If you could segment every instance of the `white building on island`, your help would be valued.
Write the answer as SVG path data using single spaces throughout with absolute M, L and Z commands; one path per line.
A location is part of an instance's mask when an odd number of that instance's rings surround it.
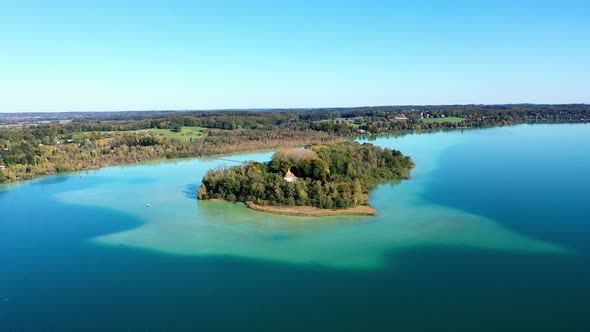
M 284 178 L 287 182 L 294 182 L 296 180 L 296 176 L 290 171 L 290 168 L 285 175 Z

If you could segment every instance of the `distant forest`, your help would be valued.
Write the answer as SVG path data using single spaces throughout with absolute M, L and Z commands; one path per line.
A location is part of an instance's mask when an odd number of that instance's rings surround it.
M 341 142 L 359 136 L 437 129 L 478 128 L 526 123 L 555 123 L 560 122 L 577 123 L 590 122 L 590 106 L 585 104 L 573 105 L 521 105 L 390 106 L 346 108 L 282 110 L 162 111 L 128 112 L 50 113 L 0 113 L 0 182 L 15 181 L 32 178 L 38 175 L 51 174 L 138 162 L 151 159 L 189 157 L 199 157 L 269 148 L 281 148 L 323 143 Z

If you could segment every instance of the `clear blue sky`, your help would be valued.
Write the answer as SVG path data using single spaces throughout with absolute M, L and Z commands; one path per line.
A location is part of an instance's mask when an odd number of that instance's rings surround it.
M 58 1 L 0 0 L 0 112 L 244 108 L 477 103 L 590 103 L 590 1 L 419 1 L 168 1 L 164 0 L 140 1 Z

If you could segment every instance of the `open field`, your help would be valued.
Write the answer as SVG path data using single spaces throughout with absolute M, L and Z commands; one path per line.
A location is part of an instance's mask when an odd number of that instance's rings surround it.
M 338 118 L 334 119 L 327 119 L 315 121 L 313 122 L 319 123 L 326 122 L 330 122 L 338 124 L 343 123 L 345 123 L 352 127 L 357 128 L 361 126 L 362 125 L 366 124 L 366 122 L 360 123 L 352 122 L 348 122 L 343 118 Z
M 101 131 L 101 134 L 106 135 L 114 135 L 118 133 L 149 133 L 155 136 L 162 138 L 173 138 L 185 141 L 190 141 L 191 138 L 201 138 L 207 136 L 207 135 L 204 131 L 205 128 L 199 127 L 193 127 L 183 126 L 180 132 L 175 132 L 170 129 L 147 129 L 127 131 Z
M 464 121 L 464 118 L 456 117 L 445 117 L 443 118 L 428 118 L 420 119 L 421 122 L 426 123 L 458 123 Z

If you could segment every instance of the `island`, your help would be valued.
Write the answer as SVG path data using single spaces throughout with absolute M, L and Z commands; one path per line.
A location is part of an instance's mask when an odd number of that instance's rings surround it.
M 346 142 L 342 143 L 315 145 L 304 148 L 293 148 L 276 152 L 268 163 L 250 161 L 234 167 L 221 167 L 207 172 L 197 192 L 198 200 L 222 200 L 230 202 L 241 202 L 253 209 L 271 213 L 292 215 L 315 216 L 350 215 L 377 215 L 377 211 L 368 204 L 369 191 L 381 183 L 409 178 L 414 164 L 410 157 L 404 155 L 399 151 L 375 146 L 369 143 Z

